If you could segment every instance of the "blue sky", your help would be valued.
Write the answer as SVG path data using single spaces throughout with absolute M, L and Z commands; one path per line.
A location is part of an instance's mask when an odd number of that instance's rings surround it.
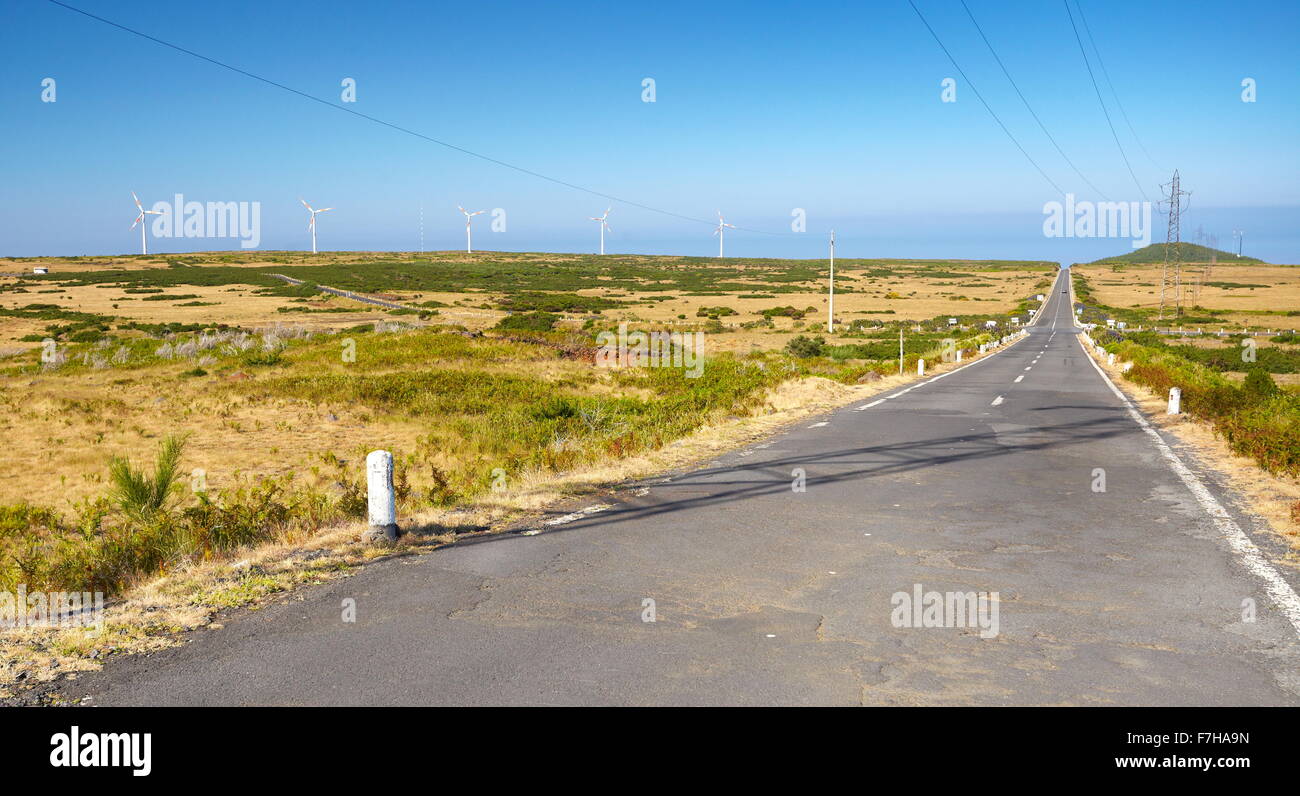
M 435 3 L 227 2 L 215 5 L 67 0 L 73 6 L 338 104 L 344 77 L 357 80 L 355 110 L 519 166 L 677 214 L 708 220 L 718 208 L 743 230 L 727 233 L 728 255 L 822 257 L 827 229 L 836 227 L 840 256 L 1090 259 L 1130 248 L 1128 240 L 1044 237 L 1043 203 L 1061 198 L 1001 131 L 904 0 L 866 3 Z M 281 91 L 40 0 L 11 3 L 0 36 L 0 92 L 6 131 L 0 142 L 0 256 L 107 254 L 139 251 L 130 191 L 145 200 L 260 201 L 263 249 L 308 248 L 307 215 L 296 197 L 337 209 L 319 218 L 321 249 L 417 249 L 422 203 L 427 250 L 460 247 L 465 229 L 455 206 L 506 210 L 506 232 L 491 232 L 486 215 L 476 219 L 476 248 L 590 252 L 598 239 L 592 217 L 613 203 L 608 251 L 716 255 L 711 227 L 608 201 L 494 165 Z M 1127 126 L 1095 60 L 1092 64 L 1124 150 L 1148 199 L 1177 167 L 1192 197 L 1183 225 L 1185 241 L 1201 226 L 1231 249 L 1233 228 L 1246 229 L 1244 252 L 1276 262 L 1300 263 L 1300 59 L 1300 12 L 1295 2 L 1133 2 L 1079 0 L 1107 70 L 1141 145 Z M 1044 123 L 1080 170 L 1112 200 L 1140 201 L 1095 96 L 1062 2 L 966 2 Z M 918 7 L 1007 127 L 1056 183 L 1081 199 L 1099 199 L 1061 159 L 1015 95 L 957 0 L 916 0 Z M 151 240 L 151 252 L 235 248 L 235 241 L 179 238 Z M 808 233 L 789 234 L 792 208 L 807 210 Z M 957 102 L 940 102 L 941 80 L 957 77 Z M 57 80 L 57 102 L 41 102 L 41 80 Z M 1242 78 L 1256 80 L 1257 102 L 1241 102 Z M 656 103 L 642 102 L 642 79 L 656 80 Z M 1164 217 L 1155 214 L 1155 240 L 1164 239 Z

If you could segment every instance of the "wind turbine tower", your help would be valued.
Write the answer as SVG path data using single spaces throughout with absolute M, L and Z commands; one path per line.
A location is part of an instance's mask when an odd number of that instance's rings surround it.
M 141 235 L 142 255 L 147 255 L 147 246 L 146 227 L 147 223 L 145 219 L 145 215 L 162 215 L 162 211 L 145 210 L 135 193 L 132 192 L 133 199 L 139 211 L 139 214 L 133 223 L 130 229 L 134 229 L 138 223 L 141 228 Z
M 317 254 L 317 247 L 315 219 L 317 214 L 329 211 L 333 209 L 332 207 L 319 209 L 319 210 L 314 209 L 304 200 L 300 196 L 300 201 L 311 215 L 309 223 L 309 228 L 311 232 L 312 240 L 312 253 Z
M 612 208 L 607 208 L 606 212 L 600 217 L 589 217 L 589 219 L 600 223 L 600 256 L 605 254 L 604 240 L 605 231 L 610 229 L 606 220 Z
M 725 232 L 725 228 L 729 228 L 736 229 L 734 225 L 726 224 L 720 211 L 717 210 L 719 222 L 714 234 L 719 236 L 719 258 L 723 257 L 724 248 L 723 247 Z
M 471 217 L 487 212 L 482 210 L 473 212 L 466 211 L 461 205 L 457 208 L 465 215 L 466 221 L 467 247 L 467 253 L 472 253 Z

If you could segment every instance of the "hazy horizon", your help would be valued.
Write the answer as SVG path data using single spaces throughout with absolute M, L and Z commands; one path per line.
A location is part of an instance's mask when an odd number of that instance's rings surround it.
M 1041 228 L 1042 216 L 1015 217 L 1010 214 L 970 214 L 936 225 L 930 219 L 891 217 L 864 219 L 855 225 L 841 218 L 836 228 L 837 257 L 848 259 L 933 259 L 1026 260 L 1081 264 L 1134 251 L 1129 240 L 1104 238 L 1045 238 L 1020 231 Z M 595 254 L 599 243 L 596 224 L 576 230 L 547 229 L 541 224 L 511 216 L 507 232 L 491 232 L 489 215 L 475 218 L 474 250 L 566 254 Z M 319 217 L 319 249 L 324 252 L 420 252 L 418 206 L 405 231 L 392 219 L 358 228 L 341 207 Z M 1252 233 L 1248 229 L 1242 254 L 1276 264 L 1300 265 L 1300 208 L 1255 208 Z M 150 238 L 150 254 L 177 254 L 224 251 L 310 251 L 310 234 L 303 224 L 284 220 L 272 227 L 264 204 L 262 242 L 256 249 L 245 249 L 229 239 Z M 769 235 L 738 230 L 727 230 L 725 256 L 782 259 L 826 259 L 828 239 L 824 233 Z M 610 214 L 613 231 L 606 234 L 606 254 L 716 257 L 718 241 L 708 230 L 693 236 L 635 236 L 623 232 L 617 214 Z M 425 206 L 424 252 L 464 250 L 464 221 L 455 207 L 436 224 Z M 56 252 L 0 251 L 0 257 L 116 256 L 138 254 L 139 229 L 128 231 L 119 250 L 85 250 L 68 247 Z M 1220 227 L 1234 228 L 1234 218 L 1246 215 L 1239 209 L 1202 209 L 1197 213 L 1185 213 L 1183 242 L 1208 246 L 1208 241 L 1195 239 L 1198 217 L 1220 218 Z M 1154 215 L 1152 243 L 1164 243 L 1165 218 Z M 1235 241 L 1219 238 L 1217 249 L 1234 253 Z

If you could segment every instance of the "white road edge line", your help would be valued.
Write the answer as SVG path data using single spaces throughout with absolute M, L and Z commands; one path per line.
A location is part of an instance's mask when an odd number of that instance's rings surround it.
M 1097 364 L 1085 348 L 1085 356 L 1126 409 L 1129 414 L 1152 439 L 1163 458 L 1184 483 L 1200 505 L 1209 515 L 1245 568 L 1263 581 L 1267 593 L 1300 635 L 1300 598 L 1281 574 L 1274 568 L 1203 483 L 1183 462 L 1149 422 Z
M 542 522 L 543 528 L 534 528 L 521 532 L 520 535 L 527 536 L 533 536 L 542 533 L 545 527 L 553 527 L 570 523 L 586 516 L 600 512 L 610 508 L 611 504 L 595 504 L 566 515 Z

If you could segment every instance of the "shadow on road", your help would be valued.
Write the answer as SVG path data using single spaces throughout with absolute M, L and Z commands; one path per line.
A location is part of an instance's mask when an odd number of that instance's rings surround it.
M 794 468 L 803 467 L 811 484 L 822 485 L 859 481 L 933 467 L 1051 449 L 1108 439 L 1141 431 L 1115 408 L 1094 405 L 1043 407 L 1036 409 L 1087 410 L 1106 412 L 1105 417 L 1028 428 L 1018 431 L 986 432 L 818 452 L 694 470 L 666 482 L 656 477 L 628 484 L 627 488 L 652 487 L 648 498 L 624 497 L 621 503 L 608 510 L 546 530 L 547 534 L 615 524 L 744 501 L 752 498 L 790 492 Z M 518 538 L 517 534 L 491 535 L 458 541 L 459 545 Z M 569 513 L 570 509 L 547 511 L 542 520 Z M 527 527 L 536 527 L 536 520 Z

